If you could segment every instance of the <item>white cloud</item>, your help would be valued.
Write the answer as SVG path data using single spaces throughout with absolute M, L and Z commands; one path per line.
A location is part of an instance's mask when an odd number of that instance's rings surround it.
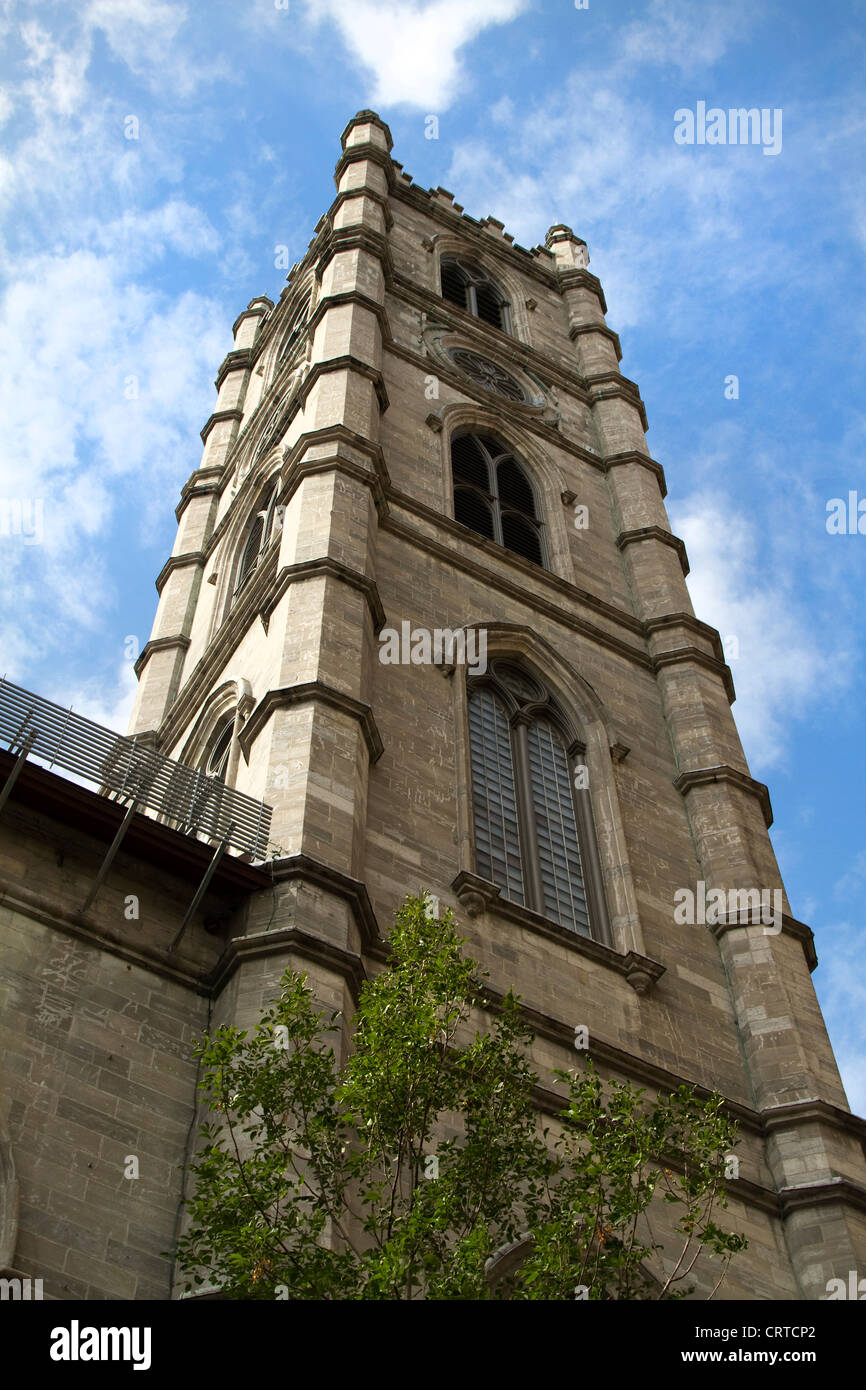
M 861 1115 L 866 1114 L 866 986 L 862 967 L 866 946 L 866 927 L 856 927 L 849 920 L 822 925 L 818 934 L 820 965 L 815 977 L 816 988 L 831 1031 L 837 1060 L 852 1111 Z M 858 884 L 854 897 L 857 903 L 862 901 L 863 868 L 865 856 L 861 853 L 850 878 Z
M 651 0 L 643 17 L 626 26 L 621 41 L 621 57 L 630 62 L 676 67 L 687 73 L 713 65 L 737 42 L 742 42 L 761 12 L 761 7 L 752 0 L 728 0 L 721 6 L 694 5 L 694 0 Z
M 82 17 L 87 31 L 101 30 L 114 55 L 153 89 L 169 91 L 183 98 L 191 95 L 204 83 L 218 79 L 231 80 L 231 64 L 222 58 L 191 51 L 182 32 L 187 25 L 188 7 L 177 0 L 91 0 Z
M 723 638 L 736 638 L 739 654 L 729 660 L 737 694 L 733 711 L 747 756 L 755 768 L 766 768 L 784 762 L 796 719 L 804 719 L 813 708 L 826 709 L 827 698 L 844 687 L 851 664 L 840 634 L 824 631 L 820 644 L 815 639 L 814 615 L 793 589 L 794 565 L 774 563 L 773 546 L 767 531 L 717 492 L 694 495 L 670 507 L 673 528 L 686 544 L 691 570 L 687 583 L 697 616 L 717 628 Z
M 510 22 L 526 8 L 529 0 L 443 0 L 385 0 L 308 0 L 307 14 L 315 24 L 330 18 L 338 28 L 348 48 L 373 80 L 369 99 L 376 105 L 406 104 L 440 114 L 454 101 L 463 73 L 459 56 L 460 50 L 490 26 Z
M 107 728 L 122 732 L 126 732 L 138 684 L 132 661 L 123 661 L 116 670 L 115 684 L 107 690 L 104 685 L 91 682 L 70 687 L 65 684 L 61 690 L 49 696 L 57 702 L 72 707 L 75 713 L 91 720 Z

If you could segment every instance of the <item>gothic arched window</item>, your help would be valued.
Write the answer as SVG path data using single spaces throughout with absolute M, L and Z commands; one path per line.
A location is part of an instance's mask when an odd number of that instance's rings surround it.
M 451 450 L 455 519 L 480 534 L 535 563 L 543 566 L 542 524 L 537 514 L 534 490 L 522 466 L 509 450 L 492 438 L 465 434 L 452 439 Z
M 308 294 L 295 311 L 291 319 L 286 336 L 281 348 L 278 361 L 280 364 L 288 358 L 302 337 L 309 315 L 311 303 L 311 295 Z
M 219 725 L 203 763 L 203 769 L 207 776 L 213 777 L 225 783 L 230 758 L 235 719 L 233 714 Z
M 602 940 L 607 938 L 606 917 L 582 745 L 568 735 L 566 723 L 554 700 L 535 678 L 510 663 L 495 661 L 487 674 L 469 681 L 469 737 L 477 875 L 498 885 L 502 897 L 540 913 L 572 931 Z
M 275 523 L 279 530 L 278 513 L 276 501 L 280 485 L 274 483 L 262 494 L 258 507 L 248 523 L 238 565 L 233 595 L 235 600 L 256 567 L 275 533 Z
M 509 307 L 505 296 L 488 274 L 478 265 L 453 257 L 443 257 L 441 263 L 441 276 L 442 296 L 487 323 L 505 332 L 511 332 Z

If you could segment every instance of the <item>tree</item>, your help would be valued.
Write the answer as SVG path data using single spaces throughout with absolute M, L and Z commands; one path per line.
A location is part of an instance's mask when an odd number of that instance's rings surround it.
M 685 1280 L 703 1255 L 721 1258 L 720 1278 L 745 1240 L 718 1227 L 712 1214 L 725 1204 L 723 1172 L 737 1134 L 718 1094 L 700 1100 L 688 1086 L 650 1103 L 626 1082 L 604 1083 L 589 1061 L 584 1070 L 553 1073 L 565 1089 L 554 1127 L 541 1130 L 532 1094 L 538 1080 L 526 1056 L 532 1038 L 513 992 L 497 1005 L 486 996 L 474 960 L 464 957 L 450 911 L 435 919 L 426 898 L 408 898 L 394 918 L 390 967 L 363 987 L 354 1023 L 353 1052 L 340 1068 L 327 1038 L 340 1028 L 340 1015 L 317 1012 L 304 976 L 286 971 L 279 998 L 250 1034 L 223 1026 L 196 1044 L 203 1070 L 200 1085 L 213 1116 L 199 1128 L 204 1142 L 191 1166 L 197 1184 L 188 1205 L 191 1225 L 178 1244 L 177 1259 L 191 1289 L 209 1283 L 236 1299 L 634 1299 L 683 1297 Z M 674 1206 L 681 1248 L 665 1280 L 654 1279 L 644 1264 L 662 1247 L 648 1235 L 647 1210 L 657 1199 Z M 486 1005 L 490 1031 L 471 1033 L 471 1015 Z

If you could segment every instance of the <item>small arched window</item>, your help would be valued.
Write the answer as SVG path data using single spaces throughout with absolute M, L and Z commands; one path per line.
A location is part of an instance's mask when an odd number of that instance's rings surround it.
M 538 517 L 534 491 L 522 466 L 510 451 L 490 437 L 463 434 L 452 439 L 451 452 L 455 519 L 480 534 L 535 563 L 543 565 L 542 523 Z
M 548 691 L 520 667 L 496 660 L 488 674 L 470 681 L 468 708 L 476 873 L 499 886 L 501 896 L 545 916 L 579 934 L 606 940 L 608 931 L 582 745 L 568 735 L 566 722 Z
M 231 752 L 235 718 L 233 714 L 219 725 L 203 762 L 202 767 L 207 776 L 213 777 L 222 782 L 226 781 Z
M 292 353 L 302 338 L 310 312 L 311 302 L 311 295 L 308 294 L 295 311 L 290 321 L 286 336 L 280 351 L 278 363 L 282 364 Z
M 479 266 L 455 257 L 444 257 L 441 262 L 441 276 L 442 296 L 487 323 L 507 333 L 511 331 L 509 307 L 504 294 L 486 272 Z
M 280 525 L 279 512 L 276 503 L 279 487 L 275 482 L 263 493 L 256 511 L 249 522 L 238 565 L 233 595 L 233 599 L 236 599 L 254 571 Z

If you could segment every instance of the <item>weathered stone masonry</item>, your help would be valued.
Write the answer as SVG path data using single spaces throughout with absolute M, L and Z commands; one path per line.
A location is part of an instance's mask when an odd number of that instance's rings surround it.
M 131 727 L 168 755 L 199 766 L 226 720 L 233 730 L 227 780 L 274 807 L 272 863 L 250 865 L 227 855 L 177 949 L 168 950 L 209 859 L 209 846 L 140 815 L 92 908 L 80 911 L 122 808 L 30 765 L 0 817 L 0 1259 L 57 1298 L 168 1298 L 184 1163 L 195 1119 L 191 1036 L 210 1022 L 254 1023 L 287 965 L 305 969 L 323 1004 L 352 1014 L 361 980 L 382 967 L 389 919 L 406 892 L 427 889 L 455 910 L 496 991 L 515 985 L 534 1024 L 542 1104 L 551 1067 L 572 1065 L 574 1026 L 587 1025 L 597 1066 L 656 1088 L 688 1081 L 722 1090 L 743 1125 L 740 1180 L 733 1184 L 729 1220 L 751 1239 L 720 1295 L 753 1299 L 820 1299 L 830 1278 L 866 1271 L 866 1124 L 850 1114 L 809 974 L 816 963 L 811 934 L 788 910 L 778 934 L 732 919 L 711 927 L 674 922 L 674 892 L 693 885 L 783 888 L 769 837 L 770 795 L 750 775 L 730 710 L 734 691 L 717 632 L 695 617 L 685 582 L 689 561 L 667 522 L 664 471 L 647 453 L 641 395 L 619 371 L 620 347 L 583 242 L 566 226 L 550 228 L 544 247 L 519 248 L 495 219 L 469 219 L 446 190 L 421 191 L 392 158 L 390 131 L 373 112 L 360 112 L 344 130 L 336 197 L 276 306 L 260 296 L 238 317 L 203 437 L 203 459 L 181 491 L 175 549 L 160 574 L 154 631 L 138 662 L 139 690 Z M 483 628 L 490 658 L 505 657 L 544 679 L 584 745 L 609 941 L 590 940 L 510 901 L 476 872 L 464 670 L 378 661 L 378 633 L 406 622 L 428 629 Z M 538 494 L 547 564 L 539 566 L 454 520 L 449 441 L 464 427 L 503 438 L 523 462 Z M 440 260 L 450 254 L 481 266 L 509 299 L 509 334 L 441 297 Z M 523 403 L 494 394 L 449 359 L 455 345 L 480 353 L 526 387 Z M 279 519 L 250 574 L 238 569 L 252 516 L 276 483 Z M 283 354 L 288 329 L 309 296 L 305 329 Z M 139 896 L 140 919 L 125 920 L 126 895 Z M 139 1156 L 140 1179 L 124 1178 L 126 1156 Z M 574 527 L 575 506 L 587 507 L 589 527 Z

